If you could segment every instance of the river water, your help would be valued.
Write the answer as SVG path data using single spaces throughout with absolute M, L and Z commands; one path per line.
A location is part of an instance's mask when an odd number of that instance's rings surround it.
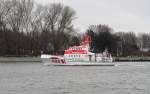
M 0 63 L 0 94 L 150 94 L 150 62 L 114 62 L 118 65 L 116 66 L 43 66 L 41 62 L 29 62 L 31 63 L 23 62 L 15 62 L 11 63 Z

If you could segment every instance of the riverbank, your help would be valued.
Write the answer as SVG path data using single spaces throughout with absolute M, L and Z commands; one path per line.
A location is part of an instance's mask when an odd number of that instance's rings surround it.
M 132 62 L 130 61 L 135 62 L 146 61 L 150 61 L 150 57 L 114 57 L 114 59 L 113 60 L 117 62 L 124 62 L 129 61 Z
M 40 56 L 36 57 L 0 57 L 0 63 L 9 62 L 42 62 L 41 58 L 40 57 Z M 133 62 L 142 62 L 140 61 L 146 62 L 150 61 L 150 57 L 113 57 L 113 61 L 116 62 L 128 62 L 126 61 Z
M 0 57 L 0 63 L 7 62 L 42 62 L 40 58 L 41 57 Z

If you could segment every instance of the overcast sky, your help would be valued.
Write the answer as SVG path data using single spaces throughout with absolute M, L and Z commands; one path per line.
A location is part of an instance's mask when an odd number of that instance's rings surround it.
M 62 3 L 71 7 L 76 11 L 77 15 L 76 14 L 77 19 L 74 22 L 75 27 L 79 29 L 82 32 L 86 31 L 89 25 L 104 24 L 109 25 L 109 27 L 114 28 L 112 29 L 116 32 L 121 31 L 125 31 L 125 32 L 129 31 L 140 32 L 150 32 L 150 0 L 34 0 L 38 3 L 44 4 L 51 3 L 58 3 L 56 2 Z

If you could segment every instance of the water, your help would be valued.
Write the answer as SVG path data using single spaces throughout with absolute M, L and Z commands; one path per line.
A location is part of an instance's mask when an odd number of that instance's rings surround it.
M 0 63 L 0 94 L 150 94 L 150 62 L 138 62 L 134 63 L 130 62 L 122 62 L 118 63 L 116 62 L 117 66 L 64 66 L 43 66 L 42 63 L 38 62 L 25 63 L 21 62 L 19 63 L 12 62 L 14 63 Z

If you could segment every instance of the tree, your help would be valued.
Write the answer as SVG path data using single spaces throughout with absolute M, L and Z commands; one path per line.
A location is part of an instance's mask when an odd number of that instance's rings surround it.
M 81 42 L 81 36 L 79 35 L 75 36 L 71 36 L 70 38 L 69 45 L 72 46 L 79 46 Z
M 119 37 L 119 42 L 117 46 L 118 50 L 119 48 L 119 53 L 121 53 L 121 55 L 127 56 L 133 54 L 133 53 L 138 51 L 139 47 L 138 49 L 137 40 L 137 38 L 135 34 L 136 33 L 130 32 L 126 32 L 128 33 L 123 32 L 119 32 L 115 34 Z
M 150 34 L 143 33 L 141 36 L 142 41 L 143 45 L 143 48 L 150 48 Z
M 7 25 L 6 21 L 6 17 L 10 9 L 9 4 L 8 5 L 7 1 L 1 0 L 0 3 L 0 46 L 1 44 L 0 49 L 1 54 L 3 54 L 7 53 L 8 43 L 7 34 L 7 32 L 6 23 Z
M 53 51 L 58 51 L 64 49 L 68 44 L 68 40 L 70 39 L 68 39 L 71 33 L 74 32 L 74 27 L 73 29 L 72 21 L 74 20 L 75 16 L 75 11 L 71 8 L 69 6 L 65 6 L 61 4 L 49 4 L 51 5 L 47 5 L 44 9 L 45 9 L 44 12 L 45 16 L 44 14 L 44 20 L 43 25 L 44 31 L 46 31 L 50 32 L 50 35 L 49 40 L 51 45 L 53 49 Z
M 15 49 L 14 49 L 17 55 L 18 53 L 19 55 L 20 51 L 24 50 L 23 48 L 24 46 L 21 40 L 22 40 L 24 39 L 20 36 L 23 36 L 23 32 L 28 32 L 26 31 L 30 29 L 27 28 L 31 28 L 28 25 L 30 18 L 29 20 L 33 7 L 33 2 L 30 0 L 8 0 L 7 3 L 9 3 L 10 10 L 9 11 L 7 17 L 7 25 L 9 28 L 9 29 L 13 31 L 15 35 L 14 40 L 15 38 Z
M 112 29 L 106 25 L 92 25 L 90 26 L 89 27 L 88 32 L 91 37 L 92 40 L 91 45 L 91 49 L 95 52 L 102 52 L 106 49 L 107 49 L 111 52 L 115 53 L 116 51 L 115 47 L 116 43 L 117 39 L 116 41 L 116 35 L 115 37 L 112 33 Z

